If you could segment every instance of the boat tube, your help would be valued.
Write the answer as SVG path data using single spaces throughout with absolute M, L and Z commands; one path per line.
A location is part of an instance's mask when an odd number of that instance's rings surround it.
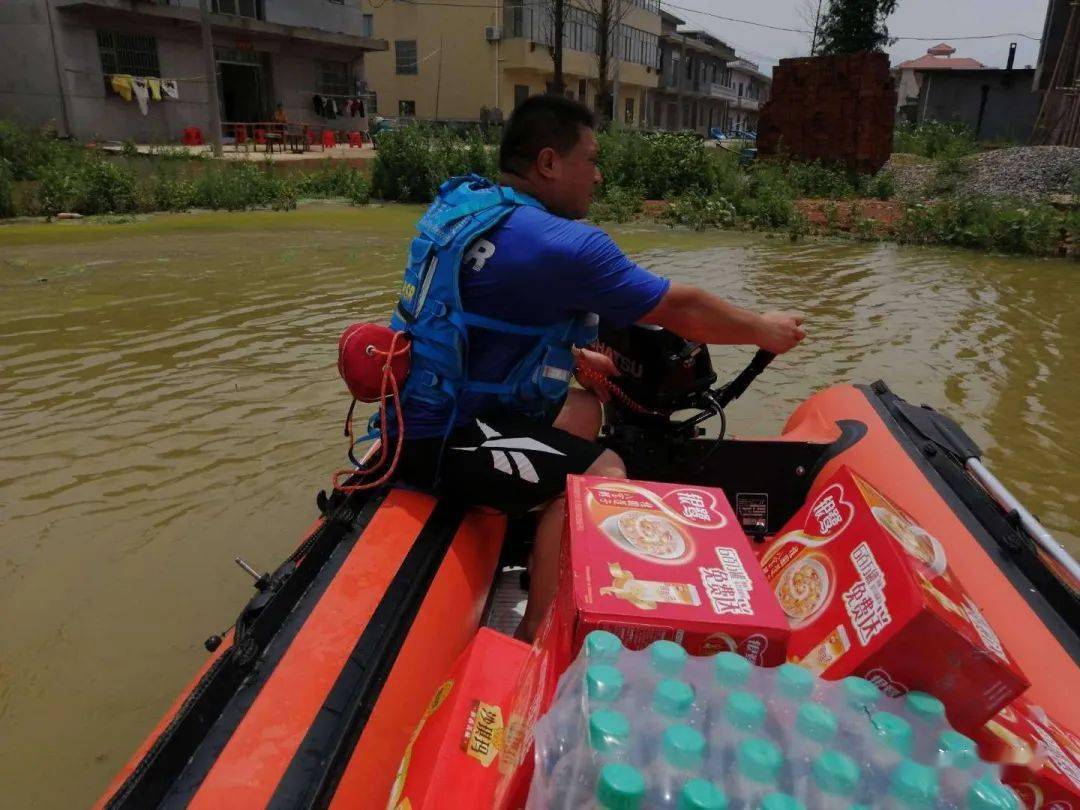
M 438 500 L 425 493 L 396 488 L 318 496 L 321 515 L 290 557 L 274 571 L 257 577 L 255 594 L 224 638 L 208 638 L 210 658 L 99 799 L 98 808 L 196 807 L 385 808 L 399 760 L 424 707 L 452 664 L 492 611 L 500 567 L 523 562 L 522 543 L 505 543 L 507 537 L 531 535 L 530 523 Z M 601 346 L 622 370 L 620 395 L 607 407 L 603 443 L 622 454 L 632 478 L 723 487 L 747 535 L 761 539 L 775 532 L 802 505 L 815 483 L 845 464 L 881 487 L 942 543 L 954 570 L 1032 683 L 1028 695 L 1067 726 L 1080 728 L 1080 704 L 1064 685 L 1080 683 L 1080 583 L 1075 562 L 981 464 L 979 447 L 951 420 L 937 411 L 908 403 L 882 383 L 834 386 L 809 397 L 793 412 L 779 438 L 728 438 L 724 410 L 769 363 L 763 352 L 735 380 L 719 388 L 705 348 L 658 329 L 633 327 L 601 335 Z M 719 416 L 720 436 L 703 436 L 702 422 Z

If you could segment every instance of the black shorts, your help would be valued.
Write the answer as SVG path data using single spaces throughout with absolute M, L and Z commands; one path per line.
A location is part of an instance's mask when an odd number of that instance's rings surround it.
M 598 444 L 573 435 L 543 422 L 516 415 L 509 414 L 480 418 L 451 432 L 447 438 L 440 437 L 406 440 L 399 464 L 399 477 L 403 482 L 470 505 L 489 506 L 512 515 L 523 513 L 542 505 L 564 493 L 567 474 L 582 474 L 596 461 L 604 449 Z

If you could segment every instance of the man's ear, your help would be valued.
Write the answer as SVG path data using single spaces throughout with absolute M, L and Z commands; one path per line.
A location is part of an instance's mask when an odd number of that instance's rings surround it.
M 546 179 L 552 179 L 556 177 L 558 173 L 558 165 L 559 157 L 555 149 L 551 147 L 544 147 L 538 154 L 536 160 L 537 171 L 540 176 Z

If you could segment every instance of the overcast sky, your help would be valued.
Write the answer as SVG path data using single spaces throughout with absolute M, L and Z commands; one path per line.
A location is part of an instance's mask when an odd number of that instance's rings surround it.
M 1038 42 L 1045 19 L 1047 0 L 899 0 L 898 10 L 889 18 L 888 26 L 891 36 L 929 37 L 934 41 L 900 40 L 888 50 L 893 64 L 921 55 L 938 41 L 949 41 L 957 50 L 956 56 L 972 57 L 991 67 L 1005 66 L 1010 41 L 1018 42 L 1016 66 L 1035 65 L 1038 53 Z M 687 20 L 689 27 L 706 29 L 736 48 L 739 54 L 759 63 L 766 74 L 779 58 L 808 55 L 810 35 L 774 30 L 722 20 L 681 9 L 691 9 L 786 28 L 806 29 L 810 27 L 804 19 L 818 0 L 756 0 L 738 3 L 712 0 L 663 0 L 663 5 L 669 12 Z M 963 41 L 954 38 L 1009 32 L 1028 34 L 1035 40 L 1015 36 Z

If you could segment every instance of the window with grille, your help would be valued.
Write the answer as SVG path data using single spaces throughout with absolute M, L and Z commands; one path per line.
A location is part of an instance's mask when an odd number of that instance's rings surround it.
M 262 0 L 213 0 L 212 9 L 214 13 L 258 19 L 263 19 Z
M 396 73 L 400 75 L 414 75 L 418 73 L 417 50 L 417 44 L 416 40 L 395 40 L 395 49 Z
M 631 96 L 625 99 L 624 123 L 628 124 L 632 124 L 634 120 L 634 100 Z
M 137 76 L 161 76 L 159 64 L 156 39 L 150 36 L 117 32 L 108 32 L 98 31 L 97 36 L 103 74 L 129 74 Z
M 399 100 L 399 117 L 415 117 L 416 113 L 416 105 L 414 100 Z
M 350 67 L 348 62 L 328 61 L 319 61 L 319 78 L 318 85 L 320 94 L 348 96 L 355 95 L 356 91 L 350 76 Z

